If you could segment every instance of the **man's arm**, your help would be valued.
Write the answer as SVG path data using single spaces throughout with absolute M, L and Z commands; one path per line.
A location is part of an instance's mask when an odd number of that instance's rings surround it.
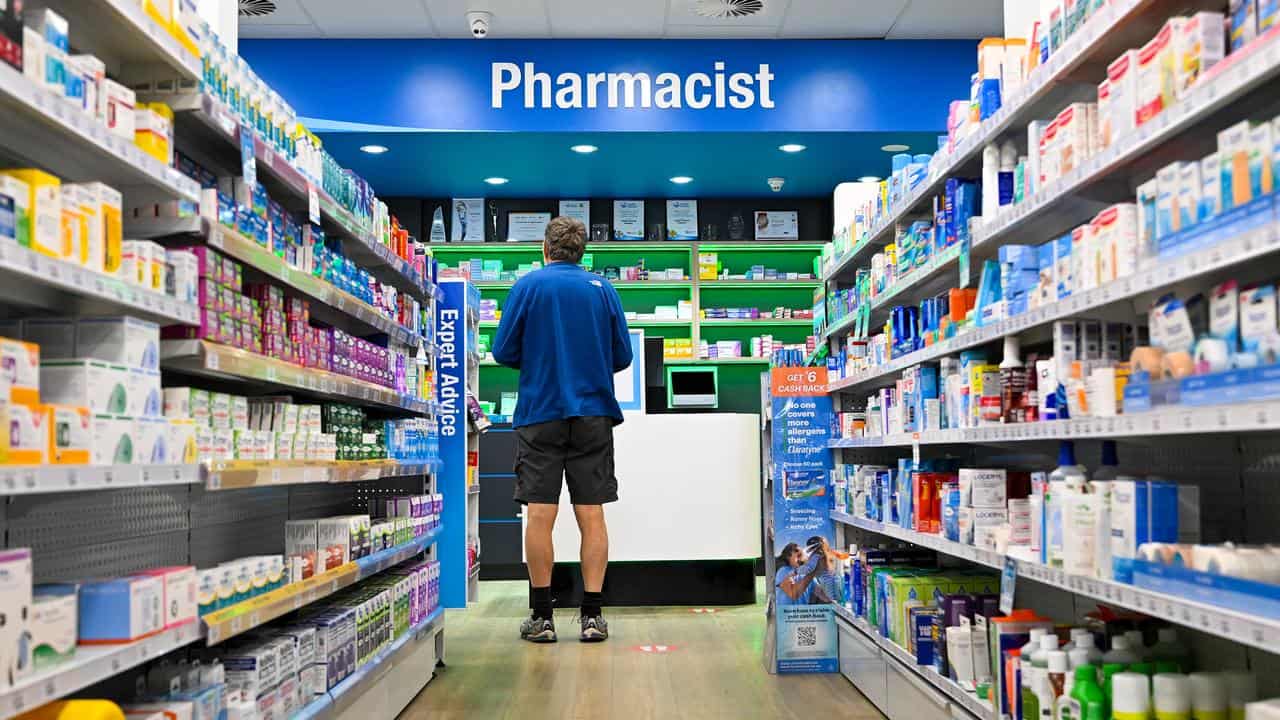
M 617 373 L 627 368 L 632 364 L 633 356 L 628 328 L 623 308 L 616 290 L 610 286 L 609 290 L 612 319 L 612 347 L 613 371 Z
M 495 360 L 502 365 L 519 370 L 522 360 L 522 345 L 525 322 L 525 314 L 524 292 L 521 284 L 517 283 L 509 294 L 496 335 L 492 352 Z

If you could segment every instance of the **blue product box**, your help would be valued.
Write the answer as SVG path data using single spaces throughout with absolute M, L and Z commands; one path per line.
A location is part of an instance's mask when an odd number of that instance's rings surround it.
M 81 585 L 79 603 L 78 641 L 82 644 L 98 644 L 127 643 L 158 632 L 164 627 L 163 602 L 163 581 L 160 577 L 140 576 L 86 582 Z
M 1133 564 L 1133 585 L 1159 593 L 1245 613 L 1251 616 L 1280 620 L 1280 586 L 1233 577 L 1208 573 L 1181 566 L 1173 566 L 1135 560 Z
M 1035 246 L 1023 245 L 1007 245 L 999 248 L 998 255 L 999 261 L 1002 266 L 1009 266 L 1013 269 L 1020 270 L 1039 270 L 1039 248 Z
M 932 666 L 934 662 L 934 625 L 940 622 L 940 611 L 935 607 L 920 607 L 918 608 L 911 608 L 909 612 L 914 632 L 914 647 L 917 665 Z
M 1202 249 L 1235 236 L 1257 229 L 1275 221 L 1277 214 L 1276 206 L 1278 193 L 1274 192 L 1254 199 L 1246 204 L 1227 210 L 1204 222 L 1156 239 L 1157 255 L 1166 256 Z

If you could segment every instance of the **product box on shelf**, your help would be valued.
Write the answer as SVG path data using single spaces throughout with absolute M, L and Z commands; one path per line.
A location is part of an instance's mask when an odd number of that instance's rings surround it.
M 41 465 L 48 463 L 47 450 L 48 452 L 49 413 L 46 405 L 11 402 L 6 404 L 9 420 L 9 429 L 7 463 L 13 465 Z
M 131 407 L 130 390 L 134 388 L 129 371 L 125 367 L 92 360 L 47 360 L 40 363 L 39 377 L 44 389 L 44 398 L 50 403 L 80 407 L 88 407 L 93 413 L 125 415 Z
M 18 245 L 24 247 L 31 247 L 31 227 L 30 188 L 28 184 L 10 175 L 0 173 L 0 196 L 8 199 L 12 204 L 13 219 L 11 235 Z
M 28 627 L 32 652 L 32 668 L 37 671 L 43 670 L 69 659 L 74 655 L 77 643 L 78 599 L 77 587 L 71 584 L 37 585 L 33 592 L 33 600 Z
M 131 642 L 164 630 L 163 598 L 164 588 L 161 578 L 142 576 L 130 576 L 113 579 L 88 581 L 81 586 L 79 631 L 81 644 L 107 644 Z
M 55 405 L 46 405 L 48 413 L 48 438 L 47 461 L 52 464 L 88 464 L 91 460 L 93 440 L 93 415 L 91 410 L 86 407 Z
M 30 248 L 53 258 L 62 258 L 62 217 L 61 182 L 59 178 L 37 169 L 0 170 L 0 173 L 9 175 L 25 184 L 28 189 L 26 204 L 30 226 Z
M 22 635 L 27 631 L 20 619 L 29 615 L 33 601 L 33 576 L 31 551 L 25 547 L 0 551 L 0 610 L 5 616 L 16 620 L 0 625 L 0 687 L 7 687 L 31 670 L 31 643 Z
M 197 572 L 193 566 L 174 566 L 145 570 L 140 574 L 159 579 L 162 583 L 163 599 L 162 603 L 163 621 L 165 629 L 176 627 L 190 622 L 196 618 L 198 613 L 197 596 Z
M 9 401 L 17 403 L 38 403 L 40 399 L 40 349 L 36 344 L 8 338 L 0 338 L 0 365 L 6 369 L 2 380 L 8 388 L 7 397 Z
M 93 465 L 126 465 L 138 462 L 135 450 L 137 443 L 137 424 L 133 417 L 99 413 L 94 415 L 92 425 L 91 461 Z
M 159 358 L 159 328 L 155 323 L 126 316 L 113 317 L 82 318 L 77 322 L 76 343 L 79 356 L 140 369 L 157 370 Z

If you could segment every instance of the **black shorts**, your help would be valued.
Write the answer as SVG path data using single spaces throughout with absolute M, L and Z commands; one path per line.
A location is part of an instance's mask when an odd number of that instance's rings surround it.
M 600 505 L 618 500 L 617 483 L 614 473 L 613 419 L 609 417 L 576 417 L 524 426 L 515 429 L 517 441 L 515 468 L 516 479 L 514 500 L 522 504 L 559 504 L 563 477 L 567 482 L 571 502 L 576 505 Z

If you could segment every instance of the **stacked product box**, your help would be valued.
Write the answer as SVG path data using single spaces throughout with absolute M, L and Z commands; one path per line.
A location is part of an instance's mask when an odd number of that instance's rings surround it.
M 163 390 L 165 416 L 172 421 L 188 423 L 192 426 L 195 450 L 201 462 L 233 460 L 307 460 L 322 461 L 335 459 L 336 443 L 334 437 L 321 432 L 321 407 L 313 405 L 294 405 L 287 397 L 249 398 L 188 387 L 170 387 Z
M 0 241 L 9 240 L 48 256 L 73 263 L 108 276 L 121 275 L 123 243 L 121 219 L 121 196 L 119 191 L 102 183 L 64 183 L 57 177 L 37 169 L 0 169 L 0 206 L 11 221 L 0 225 Z M 164 250 L 154 243 L 146 243 L 141 249 L 148 262 L 123 275 L 125 280 L 154 288 L 152 273 L 156 271 L 155 264 L 164 265 Z M 158 290 L 164 292 L 162 266 Z

